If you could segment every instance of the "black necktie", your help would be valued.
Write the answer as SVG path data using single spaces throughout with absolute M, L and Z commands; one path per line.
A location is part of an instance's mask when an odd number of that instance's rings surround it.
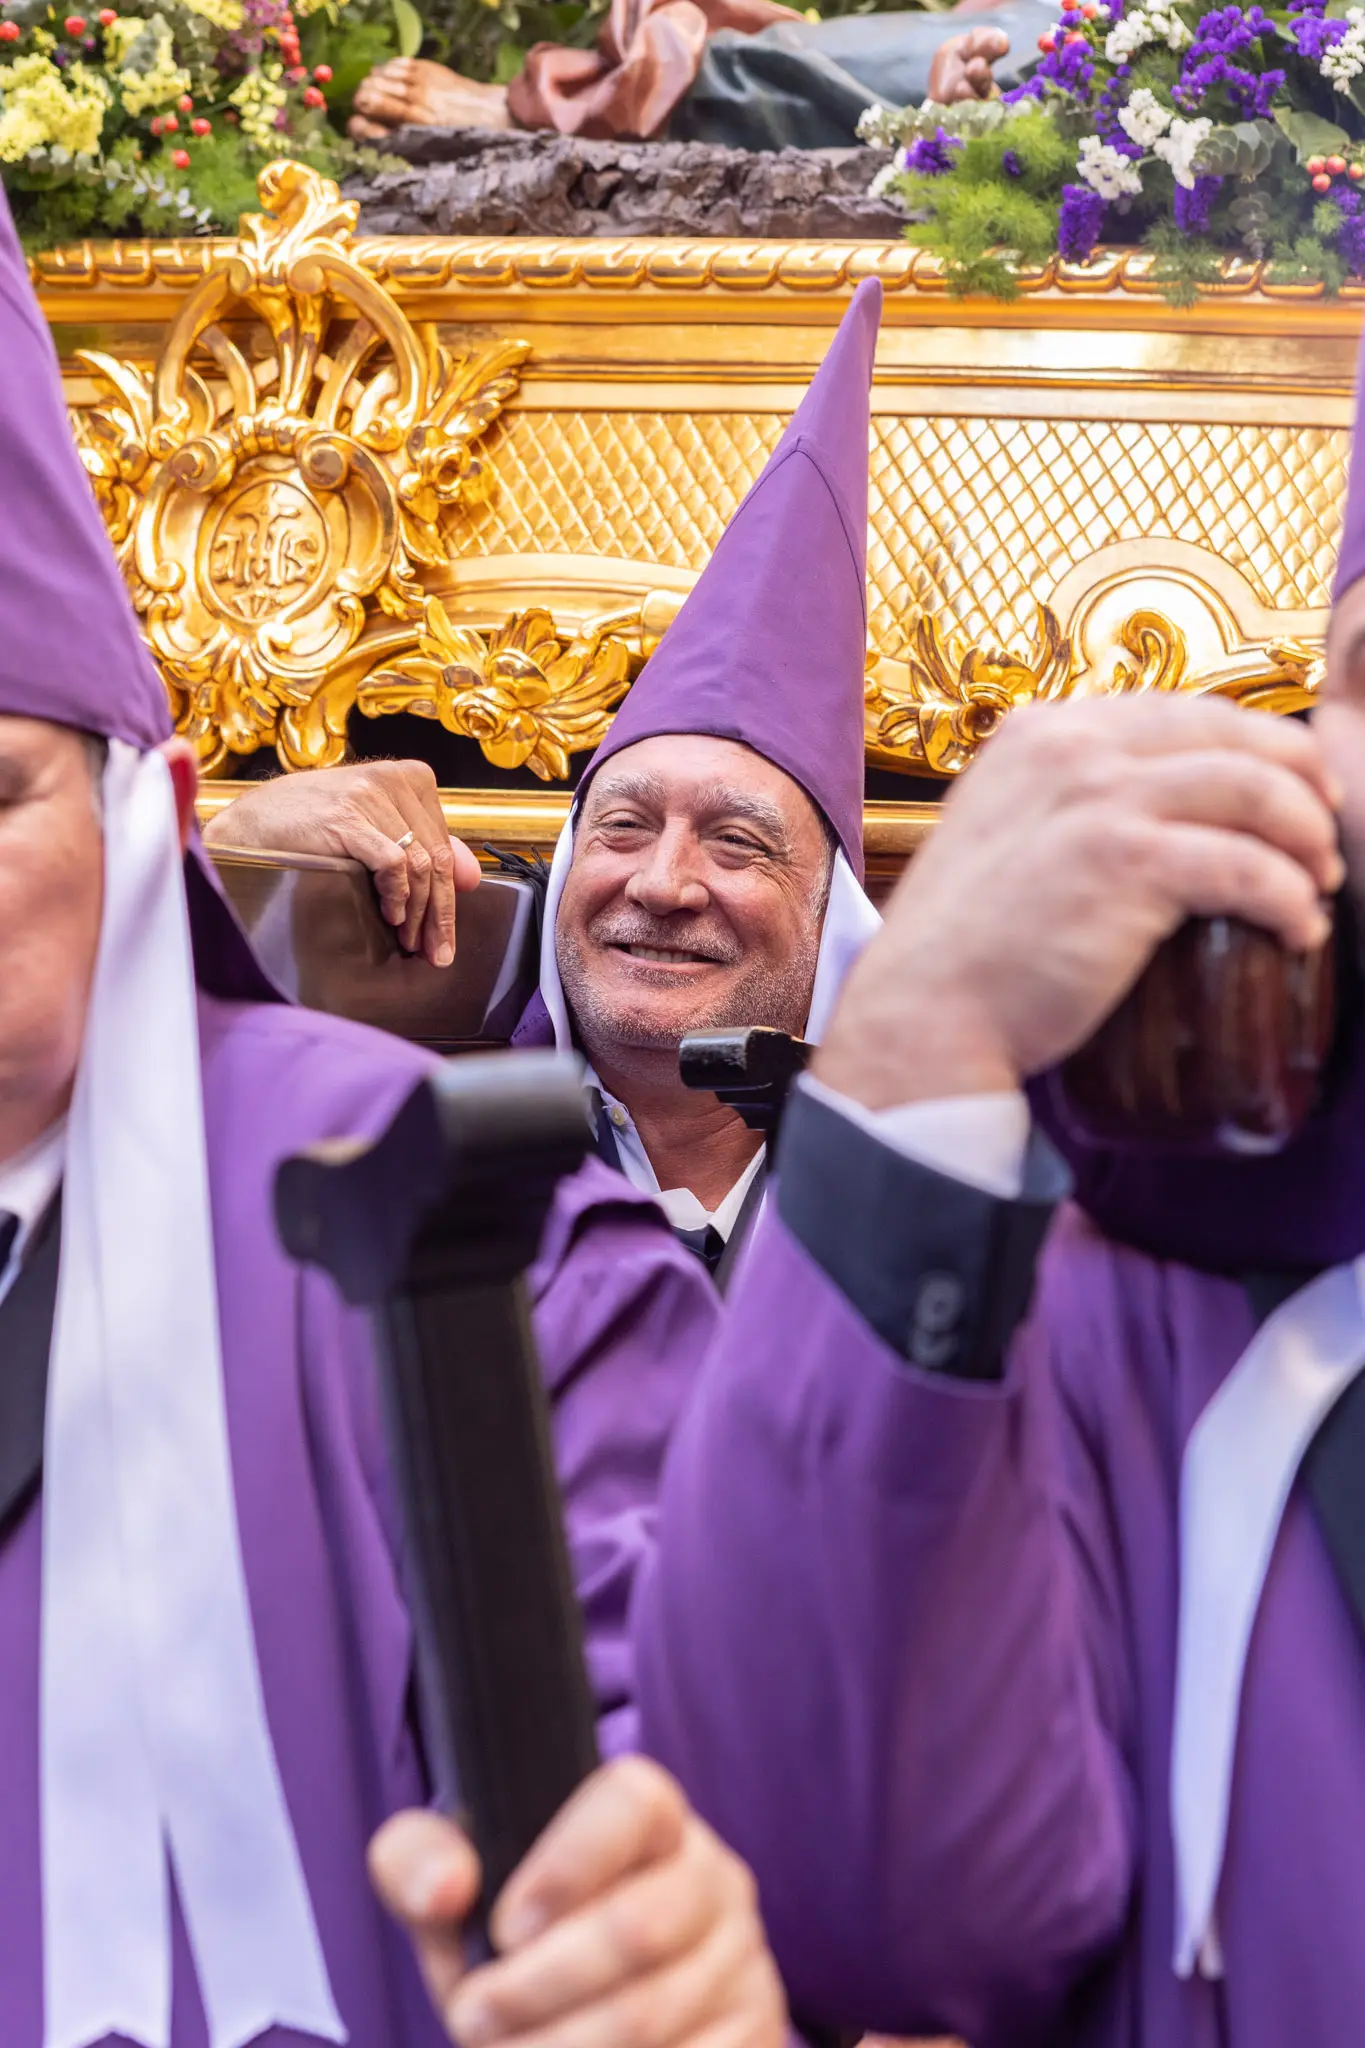
M 19 1218 L 11 1212 L 0 1210 L 0 1283 L 4 1281 L 19 1225 Z
M 0 1453 L 0 1539 L 30 1501 L 41 1474 L 47 1369 L 55 1309 L 60 1253 L 60 1201 L 55 1199 L 27 1242 L 24 1263 L 0 1304 Z M 10 1245 L 14 1236 L 13 1219 L 7 1216 L 0 1220 L 0 1242 Z
M 675 1236 L 706 1265 L 708 1271 L 713 1277 L 726 1249 L 726 1242 L 713 1225 L 709 1224 L 697 1229 L 675 1228 Z

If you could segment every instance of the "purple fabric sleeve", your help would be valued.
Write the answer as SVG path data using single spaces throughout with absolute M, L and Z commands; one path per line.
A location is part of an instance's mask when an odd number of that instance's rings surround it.
M 1126 1684 L 1108 1575 L 1102 1500 L 1083 1445 L 1061 1409 L 1039 1334 L 1023 1331 L 1001 1384 L 955 1382 L 918 1373 L 880 1341 L 770 1211 L 760 1222 L 717 1341 L 669 1459 L 657 1554 L 643 1580 L 635 1617 L 644 1744 L 679 1776 L 701 1811 L 751 1863 L 795 2010 L 818 2023 L 896 2033 L 957 2032 L 978 2048 L 1044 2042 L 1076 1980 L 1117 1940 L 1127 1908 L 1134 1860 L 1131 1788 L 1118 1751 Z
M 634 1665 L 629 1614 L 639 1572 L 655 1541 L 658 1499 L 665 1451 L 720 1319 L 720 1302 L 696 1260 L 674 1238 L 653 1206 L 623 1202 L 596 1206 L 578 1227 L 571 1256 L 561 1257 L 535 1303 L 535 1322 L 551 1379 L 556 1456 L 574 1573 L 583 1613 L 587 1656 L 600 1717 L 599 1737 L 605 1755 L 638 1747 Z M 611 1190 L 622 1185 L 592 1161 L 589 1180 Z

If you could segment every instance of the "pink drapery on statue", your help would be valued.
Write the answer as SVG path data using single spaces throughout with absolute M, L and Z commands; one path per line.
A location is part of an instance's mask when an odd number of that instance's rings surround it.
M 547 42 L 533 47 L 508 93 L 508 109 L 517 125 L 592 138 L 623 137 L 650 138 L 658 133 L 696 78 L 708 36 L 722 29 L 753 35 L 780 22 L 803 19 L 797 11 L 773 0 L 614 0 L 595 50 L 575 50 Z

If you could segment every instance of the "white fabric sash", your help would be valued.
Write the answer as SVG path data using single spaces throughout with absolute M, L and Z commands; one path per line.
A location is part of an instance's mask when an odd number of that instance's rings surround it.
M 1185 1450 L 1181 1477 L 1179 1622 L 1171 1784 L 1171 1813 L 1176 1862 L 1177 1919 L 1174 1966 L 1179 1976 L 1223 1974 L 1214 1913 L 1228 1826 L 1239 1708 L 1248 1645 L 1281 1518 L 1303 1456 L 1329 1410 L 1365 1364 L 1365 1264 L 1365 1258 L 1321 1275 L 1270 1315 L 1196 1422 Z
M 168 1858 L 174 1868 L 214 2048 L 240 2048 L 274 2023 L 332 2041 L 344 2041 L 267 1726 L 237 1528 L 222 1378 L 192 959 L 173 795 L 165 760 L 113 742 L 104 782 L 105 894 L 98 958 L 68 1132 L 61 1257 L 46 1425 L 41 1643 L 41 1787 L 45 2048 L 82 2048 L 115 2032 L 151 2048 L 169 2048 L 172 1968 Z

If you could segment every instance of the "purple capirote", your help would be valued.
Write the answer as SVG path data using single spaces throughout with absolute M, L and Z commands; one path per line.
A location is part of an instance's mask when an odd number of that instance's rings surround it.
M 672 734 L 709 734 L 745 744 L 793 777 L 823 811 L 859 880 L 864 872 L 862 834 L 870 390 L 882 295 L 878 280 L 861 283 L 816 376 L 769 460 L 726 527 L 706 568 L 623 704 L 583 776 L 580 792 L 603 761 L 643 739 Z

